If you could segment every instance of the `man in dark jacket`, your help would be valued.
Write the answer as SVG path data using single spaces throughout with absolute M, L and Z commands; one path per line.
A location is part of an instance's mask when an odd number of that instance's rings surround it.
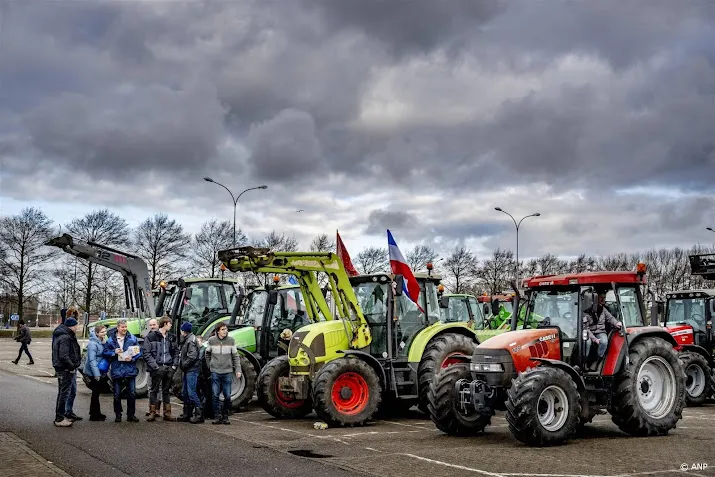
M 27 355 L 29 359 L 29 365 L 33 365 L 34 361 L 28 347 L 31 342 L 31 334 L 29 328 L 25 324 L 24 320 L 20 319 L 18 322 L 19 329 L 18 336 L 16 336 L 15 340 L 21 343 L 21 346 L 16 360 L 13 360 L 13 363 L 17 365 L 21 356 L 24 351 Z
M 151 378 L 151 387 L 149 395 L 149 416 L 146 421 L 155 421 L 158 409 L 157 400 L 159 389 L 162 389 L 162 400 L 164 407 L 164 413 L 163 417 L 165 421 L 175 421 L 176 419 L 171 416 L 170 389 L 173 375 L 179 363 L 179 354 L 176 342 L 175 335 L 169 332 L 172 326 L 172 320 L 168 317 L 162 317 L 158 323 L 158 329 L 147 334 L 144 342 L 143 353 Z
M 136 361 L 142 354 L 137 338 L 127 330 L 127 321 L 123 319 L 118 322 L 116 330 L 109 336 L 104 346 L 103 354 L 110 362 L 110 370 L 113 386 L 115 422 L 121 422 L 122 412 L 121 395 L 123 388 L 127 388 L 127 422 L 139 422 L 135 415 L 135 406 L 136 402 L 135 393 L 135 379 L 138 373 Z
M 183 380 L 182 384 L 184 409 L 182 416 L 184 421 L 188 421 L 192 423 L 199 423 L 204 422 L 201 405 L 197 392 L 197 382 L 201 366 L 200 351 L 200 346 L 196 337 L 192 332 L 192 325 L 188 322 L 184 322 L 181 326 L 181 333 L 183 338 L 181 347 L 179 365 L 183 373 Z
M 77 321 L 73 318 L 68 318 L 65 323 L 57 326 L 53 333 L 52 356 L 52 363 L 58 379 L 58 394 L 56 404 L 56 413 L 54 425 L 58 427 L 68 427 L 72 425 L 73 420 L 82 420 L 72 412 L 68 413 L 67 408 L 71 409 L 70 395 L 73 381 L 76 390 L 76 371 L 81 363 L 81 351 L 76 337 Z

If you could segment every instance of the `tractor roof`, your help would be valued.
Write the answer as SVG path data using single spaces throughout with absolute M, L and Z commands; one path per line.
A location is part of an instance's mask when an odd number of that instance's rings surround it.
M 591 285 L 617 283 L 631 283 L 642 284 L 646 283 L 645 276 L 635 271 L 603 271 L 599 272 L 588 272 L 558 275 L 548 275 L 531 277 L 523 280 L 522 285 L 529 288 L 545 286 Z
M 361 283 L 373 281 L 385 281 L 394 279 L 395 274 L 389 273 L 377 273 L 373 274 L 360 275 L 349 277 L 352 284 Z M 425 280 L 434 282 L 436 284 L 441 281 L 441 276 L 434 274 L 430 275 L 426 273 L 414 273 L 415 278 L 419 280 Z M 380 277 L 385 277 L 385 280 L 381 280 Z
M 185 283 L 190 284 L 188 283 L 209 282 L 220 282 L 232 284 L 237 284 L 239 279 L 230 278 L 226 278 L 222 279 L 217 277 L 213 278 L 203 277 L 191 277 L 189 278 L 184 278 Z
M 686 298 L 714 297 L 715 297 L 715 289 L 694 289 L 692 290 L 678 290 L 666 293 L 667 298 L 681 299 Z
M 465 297 L 469 298 L 470 297 L 474 297 L 474 295 L 468 294 L 443 294 L 443 296 L 452 297 L 458 297 L 460 298 Z
M 495 299 L 501 302 L 509 302 L 513 301 L 515 294 L 498 294 L 496 295 L 481 295 L 478 297 L 478 301 L 483 303 L 486 302 L 491 302 Z

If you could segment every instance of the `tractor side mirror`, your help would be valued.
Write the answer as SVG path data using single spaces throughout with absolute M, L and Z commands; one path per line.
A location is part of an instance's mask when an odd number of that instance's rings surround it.
M 485 316 L 488 316 L 490 313 L 490 305 L 486 303 L 484 303 L 483 306 L 483 312 Z
M 276 305 L 278 302 L 278 292 L 274 290 L 271 290 L 268 295 L 267 302 L 270 305 Z
M 447 296 L 442 296 L 441 298 L 440 296 L 439 304 L 440 308 L 447 309 L 449 306 L 449 297 Z
M 190 300 L 192 296 L 192 293 L 193 289 L 191 288 L 186 288 L 184 291 L 184 295 L 185 299 Z
M 404 276 L 400 274 L 399 274 L 394 277 L 395 288 L 395 296 L 402 296 L 403 292 L 404 282 Z
M 498 315 L 500 310 L 499 307 L 499 303 L 496 299 L 491 302 L 491 309 L 492 315 Z
M 714 316 L 715 316 L 715 299 L 711 299 L 710 301 L 709 299 L 710 305 L 711 317 Z

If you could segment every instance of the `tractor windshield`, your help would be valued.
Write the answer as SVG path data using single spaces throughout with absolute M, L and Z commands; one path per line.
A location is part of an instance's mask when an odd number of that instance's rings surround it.
M 182 322 L 190 322 L 195 328 L 200 327 L 206 323 L 218 317 L 229 313 L 229 301 L 232 295 L 235 291 L 231 285 L 226 283 L 210 282 L 198 282 L 188 284 L 187 288 L 191 289 L 191 296 L 190 300 L 184 299 L 181 317 Z
M 554 289 L 548 290 L 536 290 L 530 296 L 528 308 L 529 312 L 527 321 L 526 319 L 523 327 L 528 328 L 535 326 L 539 323 L 545 325 L 558 326 L 564 334 L 569 338 L 576 338 L 577 331 L 578 305 L 578 292 L 574 290 L 562 289 L 560 290 Z
M 253 290 L 248 296 L 244 314 L 239 318 L 238 322 L 240 325 L 256 327 L 261 325 L 268 295 L 265 290 Z
M 667 309 L 666 324 L 671 324 L 684 323 L 688 324 L 697 330 L 706 331 L 705 322 L 706 298 L 680 298 L 674 299 L 672 298 L 668 300 Z

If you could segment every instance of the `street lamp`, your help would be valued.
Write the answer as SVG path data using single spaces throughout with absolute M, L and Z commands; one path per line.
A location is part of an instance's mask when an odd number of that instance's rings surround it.
M 214 183 L 222 187 L 228 191 L 232 198 L 234 207 L 233 224 L 233 246 L 236 247 L 236 209 L 237 203 L 241 196 L 246 192 L 251 190 L 262 189 L 267 189 L 267 185 L 263 185 L 255 187 L 249 188 L 241 192 L 235 199 L 233 194 L 227 187 L 222 184 L 215 181 L 209 177 L 204 177 L 204 180 L 208 182 Z
M 529 217 L 538 217 L 542 214 L 538 213 L 531 214 L 524 217 L 517 223 L 513 216 L 499 207 L 495 207 L 496 211 L 502 212 L 511 217 L 516 227 L 516 258 L 515 277 L 518 283 L 519 275 L 518 276 L 519 267 L 519 228 L 523 220 Z

